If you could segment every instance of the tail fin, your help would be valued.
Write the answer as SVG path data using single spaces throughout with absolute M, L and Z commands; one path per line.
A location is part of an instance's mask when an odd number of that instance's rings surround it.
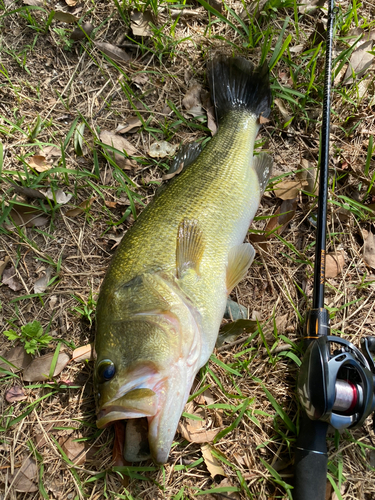
M 231 57 L 223 55 L 219 55 L 214 57 L 208 64 L 208 77 L 212 100 L 213 100 L 219 122 L 228 111 L 236 109 L 245 109 L 257 116 L 261 114 L 265 117 L 268 117 L 270 113 L 270 107 L 272 99 L 269 82 L 269 71 L 266 63 L 255 69 L 253 64 L 249 61 L 240 57 Z

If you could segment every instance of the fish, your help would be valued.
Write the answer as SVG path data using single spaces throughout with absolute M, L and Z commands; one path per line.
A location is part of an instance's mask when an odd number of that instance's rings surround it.
M 269 116 L 272 99 L 267 63 L 257 67 L 247 59 L 220 54 L 208 60 L 207 73 L 211 95 L 219 125 L 217 133 L 203 149 L 195 145 L 183 153 L 184 167 L 147 206 L 124 236 L 112 259 L 101 286 L 97 304 L 95 349 L 97 357 L 94 372 L 94 381 L 97 403 L 97 427 L 102 428 L 126 421 L 124 459 L 131 462 L 151 457 L 156 464 L 167 463 L 178 424 L 197 372 L 206 364 L 214 349 L 229 294 L 246 274 L 254 258 L 255 250 L 245 239 L 271 174 L 273 159 L 264 152 L 254 156 L 255 140 L 262 122 Z M 143 438 L 140 455 L 133 435 L 145 425 L 137 426 L 135 418 L 146 422 L 146 446 Z

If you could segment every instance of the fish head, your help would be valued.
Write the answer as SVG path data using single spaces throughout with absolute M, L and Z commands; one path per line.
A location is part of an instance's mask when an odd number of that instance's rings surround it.
M 112 304 L 107 306 L 112 310 L 112 314 L 97 315 L 97 328 L 95 348 L 97 355 L 94 378 L 97 401 L 97 427 L 102 428 L 120 420 L 146 418 L 148 422 L 148 439 L 151 456 L 156 463 L 166 463 L 180 417 L 187 399 L 196 373 L 199 368 L 200 340 L 199 328 L 190 309 L 173 291 L 171 299 L 165 289 L 163 296 L 170 299 L 168 308 L 152 308 L 141 312 L 141 306 L 132 309 L 132 315 L 124 314 L 124 310 L 115 314 Z M 143 460 L 127 451 L 125 442 L 125 458 L 129 461 Z

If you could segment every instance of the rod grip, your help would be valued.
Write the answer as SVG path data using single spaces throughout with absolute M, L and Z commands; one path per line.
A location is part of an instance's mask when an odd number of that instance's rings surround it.
M 327 466 L 328 461 L 326 439 L 328 423 L 309 419 L 304 412 L 300 422 L 300 429 L 296 444 L 295 458 L 293 500 L 325 500 L 326 496 Z

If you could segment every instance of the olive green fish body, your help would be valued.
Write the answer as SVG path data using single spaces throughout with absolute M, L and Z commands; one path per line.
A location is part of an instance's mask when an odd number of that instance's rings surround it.
M 271 161 L 267 154 L 253 158 L 254 143 L 259 127 L 259 108 L 251 104 L 259 95 L 255 93 L 249 107 L 238 103 L 226 110 L 227 96 L 218 96 L 219 131 L 194 162 L 173 179 L 164 191 L 151 202 L 124 237 L 103 282 L 98 302 L 96 348 L 97 353 L 96 382 L 99 392 L 98 426 L 103 426 L 117 419 L 147 417 L 149 422 L 149 442 L 152 456 L 156 462 L 166 462 L 179 419 L 196 373 L 207 361 L 213 350 L 224 311 L 228 294 L 246 272 L 254 254 L 252 247 L 242 243 L 256 211 L 270 173 Z M 259 80 L 264 80 L 264 74 L 254 76 L 252 67 L 242 67 L 242 60 L 224 58 L 211 71 L 211 76 L 233 65 L 232 61 L 240 61 L 240 76 L 231 74 L 226 78 L 238 80 L 246 71 Z M 262 103 L 270 100 L 268 86 L 257 100 Z

